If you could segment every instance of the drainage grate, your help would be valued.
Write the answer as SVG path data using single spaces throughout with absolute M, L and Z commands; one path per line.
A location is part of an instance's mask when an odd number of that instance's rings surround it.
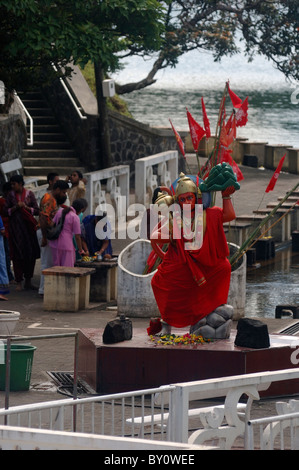
M 57 386 L 57 391 L 62 394 L 73 397 L 74 385 L 74 378 L 73 373 L 69 372 L 48 372 L 47 373 L 51 378 Z M 80 379 L 77 379 L 77 396 L 88 395 L 95 395 L 95 392 L 90 386 Z
M 299 332 L 299 322 L 296 323 L 290 326 L 279 332 L 279 334 L 293 335 Z

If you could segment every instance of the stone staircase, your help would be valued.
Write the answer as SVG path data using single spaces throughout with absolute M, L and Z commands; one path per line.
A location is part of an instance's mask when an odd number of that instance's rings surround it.
M 19 92 L 18 94 L 27 110 L 33 120 L 33 146 L 28 146 L 23 150 L 22 161 L 25 176 L 37 176 L 43 181 L 49 172 L 56 171 L 62 176 L 69 174 L 74 170 L 78 169 L 83 173 L 85 170 L 77 156 L 75 151 L 63 130 L 57 121 L 52 110 L 44 98 L 41 92 L 38 91 L 25 93 Z M 27 130 L 29 135 L 29 123 Z

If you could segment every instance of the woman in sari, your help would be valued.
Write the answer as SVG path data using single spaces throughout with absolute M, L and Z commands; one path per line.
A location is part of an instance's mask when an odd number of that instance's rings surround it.
M 25 278 L 24 289 L 30 289 L 34 288 L 31 283 L 35 267 L 36 259 L 40 257 L 40 250 L 36 233 L 37 220 L 33 217 L 39 214 L 39 207 L 33 192 L 24 188 L 24 181 L 22 175 L 13 175 L 10 179 L 12 190 L 7 196 L 6 205 L 6 209 L 9 219 L 9 238 L 11 254 L 13 264 L 15 279 L 17 283 L 16 290 L 22 290 L 22 283 Z

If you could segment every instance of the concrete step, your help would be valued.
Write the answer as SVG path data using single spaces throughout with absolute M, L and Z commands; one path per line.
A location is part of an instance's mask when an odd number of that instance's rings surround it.
M 293 203 L 297 202 L 299 199 L 299 193 L 298 196 L 291 196 L 287 198 L 286 202 L 288 203 L 292 202 Z M 284 199 L 283 197 L 279 197 L 278 200 L 279 202 Z
M 46 133 L 61 133 L 61 127 L 57 124 L 48 124 L 50 125 L 44 124 L 34 124 L 34 136 L 35 134 Z
M 57 158 L 61 159 L 68 158 L 76 158 L 76 154 L 74 150 L 72 149 L 30 149 L 28 148 L 23 151 L 23 159 L 25 158 L 30 159 L 41 159 L 41 160 L 45 158 Z
M 55 149 L 70 149 L 72 148 L 70 142 L 66 141 L 42 141 L 34 140 L 33 150 L 44 149 L 50 149 L 48 150 Z
M 63 166 L 69 166 L 69 168 L 76 168 L 81 165 L 80 164 L 79 160 L 76 158 L 23 158 L 23 167 L 25 167 L 29 169 L 31 167 L 38 167 L 42 168 L 46 166 L 52 166 L 53 168 Z
M 53 112 L 51 108 L 38 106 L 39 107 L 35 107 L 38 104 L 34 103 L 34 107 L 31 107 L 30 108 L 30 114 L 32 118 L 42 116 L 49 116 L 53 117 Z M 39 104 L 42 105 L 42 103 Z
M 17 92 L 20 97 L 22 100 L 23 102 L 23 99 L 27 101 L 36 100 L 41 100 L 44 102 L 45 102 L 43 98 L 42 93 L 38 90 L 36 91 L 30 91 L 23 93 L 25 92 L 19 91 Z
M 34 142 L 41 142 L 39 141 L 47 142 L 69 142 L 66 137 L 64 133 L 60 132 L 55 133 L 55 132 L 46 133 L 44 132 L 40 132 L 38 133 L 34 133 Z
M 53 116 L 47 115 L 40 115 L 36 116 L 31 116 L 33 120 L 33 125 L 35 129 L 35 126 L 44 125 L 52 125 L 57 124 L 57 122 L 56 118 L 52 115 Z M 29 128 L 29 123 L 27 126 L 27 131 Z
M 23 98 L 20 96 L 24 105 L 26 108 L 27 109 L 33 109 L 31 108 L 39 109 L 46 108 L 50 109 L 47 104 L 46 104 L 44 99 L 37 97 L 35 98 L 37 99 L 31 99 Z M 53 115 L 53 112 L 52 113 Z
M 39 167 L 24 167 L 24 175 L 27 176 L 47 176 L 47 174 L 51 172 L 56 171 L 57 171 L 62 178 L 62 175 L 67 175 L 74 169 L 67 166 L 56 167 L 52 165 L 51 166 Z M 75 166 L 77 167 L 75 168 L 79 170 L 83 173 L 85 172 L 85 168 Z
M 288 209 L 294 206 L 295 202 L 290 202 L 286 201 L 279 207 L 283 209 Z M 267 208 L 273 209 L 277 206 L 279 202 L 270 202 L 267 204 Z
M 261 221 L 266 217 L 261 214 L 253 213 L 254 214 L 242 215 L 238 215 L 235 220 L 238 222 L 259 222 Z M 235 222 L 230 222 L 233 223 Z

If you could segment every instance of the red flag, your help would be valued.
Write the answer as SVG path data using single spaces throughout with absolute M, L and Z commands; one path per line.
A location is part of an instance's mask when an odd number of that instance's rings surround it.
M 273 190 L 277 181 L 279 175 L 281 171 L 286 154 L 281 158 L 281 159 L 270 181 L 265 191 L 267 193 Z
M 187 115 L 190 131 L 191 138 L 195 152 L 197 152 L 200 140 L 202 139 L 205 134 L 205 130 L 196 122 L 186 107 L 187 111 Z
M 180 150 L 183 156 L 185 157 L 184 143 L 183 142 L 179 134 L 175 129 L 170 119 L 169 120 L 174 133 Z
M 208 119 L 204 102 L 203 97 L 201 97 L 202 111 L 203 115 L 203 119 L 206 136 L 206 138 L 209 138 L 211 136 L 210 127 L 209 119 Z
M 228 147 L 229 145 L 228 139 L 228 135 L 224 124 L 221 129 L 220 136 L 220 144 L 225 147 Z
M 237 179 L 238 182 L 244 179 L 244 177 L 239 167 L 235 161 L 233 159 L 233 165 L 232 163 L 233 170 L 236 175 Z
M 236 124 L 235 111 L 233 111 L 227 122 L 225 126 L 228 134 L 233 130 L 234 134 L 234 138 L 236 138 Z
M 229 164 L 233 169 L 233 170 L 236 175 L 237 181 L 240 181 L 244 179 L 244 177 L 239 167 L 235 161 L 233 159 L 231 154 L 232 152 L 232 150 L 225 150 L 222 154 L 221 158 L 221 162 L 225 162 Z
M 248 118 L 248 97 L 246 97 L 241 106 L 236 113 L 235 118 L 237 127 L 241 127 L 246 125 Z
M 230 83 L 227 83 L 227 87 L 228 91 L 229 94 L 234 108 L 240 108 L 242 104 L 242 100 L 230 89 L 229 84 Z
M 234 110 L 231 115 L 227 121 L 226 125 L 225 125 L 227 133 L 231 130 L 233 121 L 234 114 Z
M 228 146 L 232 144 L 234 140 L 235 138 L 236 140 L 236 123 L 235 116 L 232 117 L 232 121 L 229 131 L 226 126 L 227 136 L 227 140 Z

